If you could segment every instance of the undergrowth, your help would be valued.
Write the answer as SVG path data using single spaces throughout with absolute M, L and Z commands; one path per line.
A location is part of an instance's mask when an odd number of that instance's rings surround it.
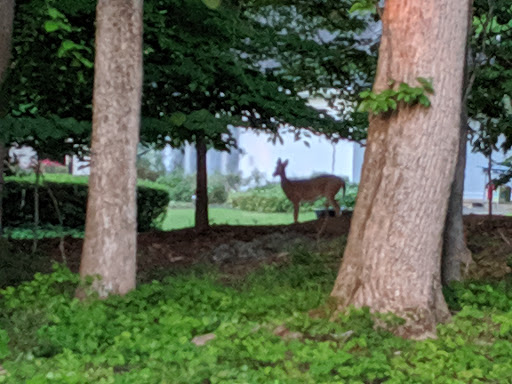
M 474 282 L 454 285 L 445 292 L 449 305 L 458 312 L 450 323 L 438 326 L 438 339 L 415 342 L 401 339 L 382 329 L 377 329 L 367 310 L 356 310 L 333 321 L 308 315 L 309 310 L 325 307 L 336 273 L 337 255 L 311 252 L 302 247 L 292 252 L 290 265 L 268 266 L 255 272 L 238 284 L 220 284 L 219 273 L 204 268 L 176 274 L 140 287 L 124 297 L 112 297 L 103 301 L 88 299 L 82 302 L 73 298 L 79 277 L 56 265 L 52 274 L 36 274 L 32 281 L 0 291 L 0 383 L 152 383 L 420 383 L 512 383 L 512 292 L 507 282 L 488 284 Z M 215 338 L 202 347 L 192 343 L 193 337 L 213 333 Z

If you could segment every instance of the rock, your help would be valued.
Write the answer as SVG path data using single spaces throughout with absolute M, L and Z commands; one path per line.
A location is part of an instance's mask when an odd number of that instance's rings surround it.
M 191 341 L 191 342 L 197 346 L 203 346 L 210 341 L 216 338 L 216 335 L 212 333 L 207 333 L 209 334 L 206 334 L 194 337 Z

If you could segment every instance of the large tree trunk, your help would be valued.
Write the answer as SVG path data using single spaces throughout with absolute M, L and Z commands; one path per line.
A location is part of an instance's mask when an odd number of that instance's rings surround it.
M 389 116 L 381 115 L 371 117 L 361 183 L 344 259 L 331 295 L 337 299 L 339 311 L 351 305 L 358 307 L 367 306 L 373 311 L 394 313 L 405 318 L 407 322 L 395 331 L 404 337 L 421 338 L 433 335 L 437 323 L 449 319 L 449 312 L 441 290 L 441 261 L 442 237 L 458 147 L 466 39 L 468 0 L 434 0 L 427 2 L 387 0 L 383 17 L 383 33 L 374 92 L 380 92 L 388 88 L 388 81 L 392 79 L 414 85 L 419 76 L 433 79 L 435 95 L 431 96 L 432 107 L 399 105 L 398 111 Z
M 197 160 L 196 196 L 195 225 L 196 230 L 201 231 L 207 230 L 209 226 L 208 213 L 208 202 L 207 179 L 207 147 L 204 138 L 198 135 L 196 142 Z
M 4 117 L 7 112 L 7 101 L 4 96 L 3 85 L 7 72 L 10 60 L 11 52 L 11 45 L 13 25 L 15 2 L 14 0 L 0 0 L 0 119 Z M 7 155 L 7 149 L 4 142 L 6 132 L 0 132 L 0 160 L 0 237 L 3 233 L 3 200 L 4 174 L 4 161 Z
M 96 22 L 96 49 L 93 103 L 93 128 L 91 150 L 91 171 L 87 212 L 86 228 L 80 272 L 81 276 L 100 275 L 102 280 L 94 282 L 94 287 L 102 298 L 111 294 L 124 294 L 135 288 L 136 266 L 137 213 L 136 204 L 136 157 L 139 134 L 142 82 L 142 30 L 143 0 L 99 0 L 97 7 Z

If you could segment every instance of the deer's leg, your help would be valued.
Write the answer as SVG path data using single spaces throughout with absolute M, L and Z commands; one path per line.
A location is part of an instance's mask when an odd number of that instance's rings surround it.
M 335 199 L 335 197 L 332 197 L 329 199 L 332 205 L 335 210 L 336 214 L 336 216 L 341 216 L 341 208 Z
M 298 221 L 299 205 L 299 203 L 298 202 L 294 203 L 296 202 L 292 203 L 294 204 L 294 223 L 297 223 Z

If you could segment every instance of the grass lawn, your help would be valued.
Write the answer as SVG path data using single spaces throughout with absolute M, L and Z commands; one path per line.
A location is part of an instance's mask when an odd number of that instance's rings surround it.
M 293 223 L 293 213 L 267 213 L 244 211 L 235 209 L 216 207 L 209 207 L 210 224 L 250 225 L 274 225 L 289 224 Z M 183 209 L 178 208 L 174 209 L 169 209 L 167 216 L 161 226 L 162 230 L 171 230 L 192 227 L 194 223 L 194 209 Z M 314 212 L 301 212 L 299 215 L 299 222 L 314 220 L 316 217 Z

